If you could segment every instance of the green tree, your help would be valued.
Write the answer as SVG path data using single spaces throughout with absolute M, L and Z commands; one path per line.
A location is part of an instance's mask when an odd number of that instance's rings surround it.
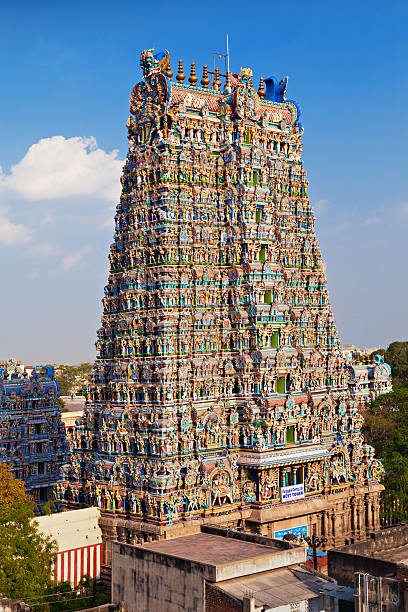
M 393 384 L 396 386 L 408 384 L 408 342 L 392 342 L 384 353 L 385 361 L 391 366 L 393 378 Z
M 89 375 L 92 369 L 92 364 L 84 362 L 78 366 L 70 365 L 59 365 L 55 367 L 55 375 L 59 383 L 61 395 L 65 396 L 69 395 L 87 384 Z
M 381 510 L 382 518 L 389 522 L 394 521 L 408 521 L 408 387 L 397 387 L 391 392 L 378 397 L 372 405 L 371 409 L 365 413 L 364 433 L 367 441 L 375 447 L 377 456 L 383 460 L 385 471 L 383 483 L 385 488 L 382 494 L 382 505 Z
M 390 365 L 392 374 L 393 391 L 378 397 L 365 414 L 364 434 L 368 442 L 375 447 L 377 456 L 383 460 L 385 471 L 383 482 L 385 489 L 382 493 L 381 500 L 381 510 L 382 518 L 387 522 L 408 521 L 408 342 L 404 341 L 390 343 L 387 349 L 378 349 L 368 357 L 371 363 L 375 354 L 383 354 L 385 362 Z
M 59 582 L 48 589 L 45 596 L 28 600 L 28 604 L 33 612 L 39 612 L 46 601 L 49 608 L 49 612 L 61 612 L 82 610 L 109 603 L 110 599 L 107 595 L 100 590 L 99 585 L 96 580 L 85 574 L 81 579 L 77 587 L 73 587 L 68 581 Z
M 34 518 L 33 503 L 25 492 L 25 486 L 23 482 L 14 478 L 6 465 L 1 462 L 0 467 L 0 591 L 4 596 L 16 599 L 25 599 L 37 596 L 42 596 L 50 585 L 51 566 L 56 550 L 54 542 L 40 533 Z

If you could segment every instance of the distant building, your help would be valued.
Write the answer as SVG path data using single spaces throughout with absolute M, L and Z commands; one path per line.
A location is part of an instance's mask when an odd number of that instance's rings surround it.
M 341 348 L 341 352 L 344 358 L 354 359 L 360 356 L 361 356 L 362 352 L 358 347 L 352 344 L 347 344 L 342 347 Z
M 375 348 L 360 349 L 360 348 L 353 344 L 347 344 L 341 347 L 341 352 L 345 358 L 357 359 L 360 357 L 366 357 L 377 351 L 381 350 L 379 347 Z
M 353 601 L 352 589 L 339 588 L 336 583 L 300 565 L 306 560 L 306 550 L 304 546 L 257 535 L 205 525 L 198 533 L 168 541 L 154 542 L 138 546 L 116 542 L 112 542 L 112 601 L 124 601 L 128 612 L 148 611 L 159 612 L 166 610 L 177 612 L 258 612 L 266 610 L 284 612 L 294 611 L 335 612 L 339 611 L 339 598 L 344 603 Z
M 66 412 L 62 413 L 61 417 L 63 422 L 65 426 L 66 436 L 67 434 L 68 441 L 70 441 L 74 432 L 77 420 L 83 418 L 84 410 L 79 410 L 74 412 Z
M 59 393 L 58 383 L 54 376 L 53 368 L 49 366 L 25 366 L 13 359 L 6 362 L 0 362 L 0 462 L 7 463 L 16 477 L 24 481 L 27 490 L 37 503 L 41 503 L 53 498 L 53 489 L 60 476 L 60 468 L 68 459 L 68 450 L 64 425 L 61 419 L 61 412 L 57 400 Z

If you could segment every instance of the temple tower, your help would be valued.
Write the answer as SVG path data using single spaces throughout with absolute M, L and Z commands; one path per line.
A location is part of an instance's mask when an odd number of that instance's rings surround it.
M 362 417 L 348 387 L 349 365 L 343 360 L 328 296 L 325 266 L 314 230 L 314 217 L 307 193 L 308 182 L 301 158 L 302 132 L 299 104 L 285 99 L 287 80 L 261 79 L 258 93 L 253 87 L 251 69 L 222 75 L 205 67 L 200 87 L 194 63 L 187 81 L 181 60 L 173 82 L 168 52 L 155 54 L 151 50 L 141 53 L 142 80 L 131 92 L 128 126 L 129 150 L 122 176 L 122 192 L 115 216 L 116 230 L 109 257 L 110 271 L 103 301 L 103 314 L 97 342 L 98 356 L 92 373 L 85 415 L 72 436 L 73 456 L 61 494 L 65 501 L 99 505 L 105 537 L 129 542 L 182 535 L 203 521 L 245 526 L 260 533 L 280 537 L 286 532 L 325 534 L 330 545 L 344 542 L 345 537 L 362 537 L 379 525 L 380 464 L 361 436 Z
M 40 506 L 46 502 L 54 502 L 54 487 L 60 487 L 60 468 L 69 460 L 68 447 L 64 425 L 61 419 L 61 409 L 57 402 L 59 395 L 59 385 L 54 375 L 54 368 L 50 366 L 24 366 L 17 360 L 0 361 L 0 462 L 6 463 L 16 478 L 23 480 L 28 494 Z

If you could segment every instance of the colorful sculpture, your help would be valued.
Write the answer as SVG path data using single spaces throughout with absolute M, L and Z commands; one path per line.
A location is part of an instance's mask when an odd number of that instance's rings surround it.
M 359 409 L 363 410 L 374 400 L 381 394 L 387 393 L 392 390 L 391 375 L 391 369 L 389 365 L 384 362 L 384 356 L 379 354 L 374 356 L 374 360 L 372 364 L 353 363 L 349 357 L 345 357 L 349 378 L 348 383 L 350 392 L 353 398 L 357 401 Z
M 61 420 L 61 411 L 57 401 L 59 394 L 59 387 L 52 367 L 48 366 L 25 367 L 13 360 L 0 363 L 0 461 L 8 464 L 16 477 L 23 480 L 30 495 L 38 503 L 53 500 L 53 491 L 61 476 L 60 469 L 68 460 L 68 447 L 64 426 Z
M 349 366 L 343 359 L 328 296 L 325 267 L 314 231 L 314 218 L 307 192 L 308 183 L 303 165 L 299 105 L 284 99 L 287 81 L 261 80 L 258 94 L 252 86 L 252 70 L 243 69 L 237 74 L 227 73 L 223 91 L 218 69 L 213 72 L 211 87 L 207 65 L 199 88 L 194 63 L 187 85 L 181 60 L 174 83 L 168 53 L 154 55 L 151 49 L 140 56 L 144 79 L 132 89 L 128 123 L 129 150 L 122 177 L 122 193 L 115 216 L 116 230 L 110 253 L 110 272 L 103 302 L 102 324 L 97 341 L 98 356 L 91 377 L 85 415 L 78 423 L 72 439 L 72 460 L 60 489 L 60 498 L 100 506 L 105 536 L 127 540 L 162 535 L 188 520 L 220 520 L 232 525 L 245 522 L 248 528 L 272 535 L 283 518 L 300 517 L 336 544 L 348 532 L 358 537 L 377 526 L 381 466 L 361 437 L 362 420 L 348 388 Z

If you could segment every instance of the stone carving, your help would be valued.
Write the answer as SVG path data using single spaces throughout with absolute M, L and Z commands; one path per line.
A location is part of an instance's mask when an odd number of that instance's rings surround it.
M 241 504 L 257 506 L 279 504 L 281 487 L 304 483 L 305 495 L 318 495 L 322 489 L 378 480 L 380 468 L 360 438 L 362 421 L 357 411 L 355 384 L 348 386 L 352 365 L 341 356 L 337 332 L 328 297 L 326 271 L 314 229 L 314 217 L 307 193 L 308 182 L 301 158 L 302 129 L 298 105 L 285 100 L 286 79 L 279 84 L 269 78 L 266 90 L 255 91 L 249 68 L 227 78 L 225 94 L 217 81 L 198 87 L 194 68 L 187 86 L 181 63 L 176 81 L 172 81 L 168 54 L 147 50 L 141 54 L 142 81 L 132 90 L 128 126 L 129 150 L 122 176 L 122 191 L 115 215 L 115 237 L 109 253 L 110 270 L 103 300 L 102 324 L 96 335 L 98 355 L 89 384 L 86 409 L 71 438 L 73 459 L 58 490 L 62 498 L 97 503 L 106 514 L 121 514 L 161 525 L 238 508 Z M 387 378 L 382 364 L 378 364 L 378 377 Z M 364 472 L 359 472 L 361 460 L 368 464 Z
M 0 364 L 0 461 L 6 462 L 16 477 L 24 481 L 28 492 L 39 505 L 47 501 L 62 500 L 63 488 L 58 482 L 61 477 L 61 467 L 68 461 L 68 448 L 64 425 L 61 419 L 61 410 L 57 402 L 59 395 L 59 385 L 54 376 L 54 368 L 50 366 L 38 366 L 31 368 L 11 359 Z M 76 481 L 80 478 L 74 461 L 70 472 Z M 79 445 L 82 439 L 76 437 Z

